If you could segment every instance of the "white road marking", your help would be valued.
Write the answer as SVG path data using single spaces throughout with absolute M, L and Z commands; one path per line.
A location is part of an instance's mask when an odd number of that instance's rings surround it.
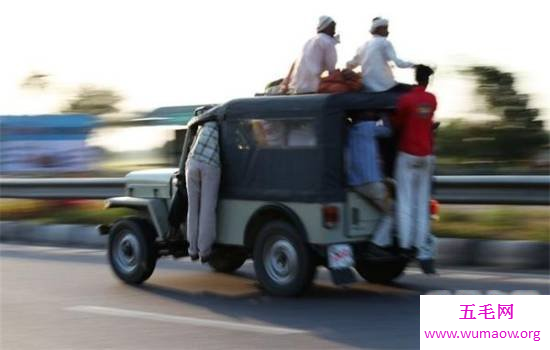
M 511 293 L 499 290 L 487 290 L 485 294 L 488 295 L 507 295 Z
M 438 270 L 438 278 L 461 279 L 481 280 L 482 279 L 499 278 L 499 275 L 491 272 L 475 271 L 474 272 L 465 270 L 455 269 L 443 268 Z M 406 275 L 424 275 L 420 268 L 410 267 L 405 272 Z
M 453 294 L 451 290 L 433 290 L 426 292 L 425 295 L 451 295 Z
M 512 295 L 540 295 L 540 293 L 536 290 L 516 290 L 511 292 Z
M 424 273 L 418 268 L 415 268 L 407 267 L 406 271 L 405 269 L 405 274 L 408 275 L 420 275 Z
M 182 324 L 194 326 L 217 328 L 221 329 L 243 331 L 276 335 L 284 335 L 306 333 L 308 331 L 297 329 L 276 327 L 255 325 L 236 322 L 232 322 L 213 320 L 156 313 L 97 306 L 89 306 L 81 305 L 67 308 L 67 310 L 94 314 L 118 317 L 133 318 Z
M 0 244 L 0 251 L 19 252 L 28 252 L 44 254 L 53 255 L 89 255 L 102 256 L 106 255 L 106 249 L 80 248 L 57 247 L 55 246 L 41 246 L 25 245 L 13 244 Z
M 498 276 L 492 275 L 479 274 L 469 273 L 452 273 L 448 274 L 444 273 L 441 273 L 439 277 L 443 278 L 454 279 L 475 280 L 489 279 L 494 278 L 498 278 Z
M 102 256 L 106 256 L 107 254 L 106 250 L 94 250 L 89 249 L 85 250 L 80 250 L 77 252 L 75 252 L 75 254 L 82 255 L 87 255 Z
M 436 278 L 463 279 L 481 280 L 484 279 L 497 279 L 501 282 L 517 282 L 515 281 L 523 282 L 523 281 L 535 283 L 550 283 L 550 278 L 548 275 L 540 273 L 519 272 L 499 271 L 484 271 L 482 270 L 476 271 L 454 268 L 441 268 L 437 270 L 439 274 Z M 415 267 L 410 267 L 405 271 L 405 275 L 412 275 L 423 274 L 421 270 Z
M 44 246 L 26 245 L 22 245 L 10 243 L 8 244 L 3 244 L 0 246 L 2 250 L 13 251 L 20 251 L 37 252 L 41 252 L 50 251 L 55 249 L 59 249 L 59 247 Z
M 507 282 L 519 283 L 534 284 L 550 284 L 550 279 L 546 278 L 509 278 L 511 279 L 506 279 Z
M 82 249 L 62 248 L 58 249 L 60 250 L 55 250 L 48 252 L 50 253 L 58 255 L 104 255 L 106 254 L 105 250 L 89 249 Z
M 455 293 L 457 295 L 481 295 L 483 294 L 481 290 L 456 290 Z

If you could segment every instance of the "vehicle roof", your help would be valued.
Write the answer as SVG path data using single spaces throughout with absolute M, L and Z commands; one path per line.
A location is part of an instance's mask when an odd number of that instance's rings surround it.
M 279 96 L 264 96 L 234 99 L 224 104 L 215 107 L 201 115 L 192 119 L 189 125 L 197 123 L 201 124 L 210 120 L 222 120 L 228 118 L 236 118 L 249 117 L 258 113 L 257 117 L 268 114 L 292 113 L 299 114 L 320 114 L 324 115 L 346 110 L 367 110 L 394 109 L 400 94 L 388 92 L 371 93 L 363 92 L 356 92 L 352 93 L 324 94 L 289 95 Z

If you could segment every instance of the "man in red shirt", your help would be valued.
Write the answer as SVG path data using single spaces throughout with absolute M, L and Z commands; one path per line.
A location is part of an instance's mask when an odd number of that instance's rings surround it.
M 431 189 L 431 178 L 435 161 L 433 154 L 433 117 L 438 103 L 434 95 L 425 91 L 433 71 L 430 67 L 419 65 L 415 71 L 415 77 L 418 85 L 400 98 L 394 120 L 394 127 L 399 135 L 398 148 L 399 152 L 396 160 L 395 177 L 397 184 L 397 200 L 396 205 L 397 225 L 400 247 L 406 251 L 410 251 L 413 247 L 417 249 L 417 258 L 423 271 L 429 274 L 435 273 L 433 254 L 434 256 L 435 238 L 431 235 L 429 206 Z

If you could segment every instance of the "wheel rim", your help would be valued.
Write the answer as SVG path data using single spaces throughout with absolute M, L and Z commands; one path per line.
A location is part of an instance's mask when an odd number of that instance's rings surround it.
M 134 271 L 138 266 L 141 255 L 141 251 L 139 242 L 136 236 L 130 231 L 124 231 L 121 235 L 119 240 L 116 243 L 114 251 L 114 260 L 119 269 L 125 273 L 130 273 Z
M 264 251 L 264 265 L 267 273 L 271 280 L 272 280 L 278 284 L 288 284 L 295 278 L 298 272 L 298 254 L 292 243 L 285 239 L 279 237 L 271 240 Z

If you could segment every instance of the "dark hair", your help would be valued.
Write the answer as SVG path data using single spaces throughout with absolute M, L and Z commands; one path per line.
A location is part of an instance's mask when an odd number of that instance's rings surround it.
M 426 83 L 429 81 L 429 77 L 434 73 L 433 69 L 428 66 L 424 65 L 417 65 L 415 69 L 415 78 L 418 83 Z

